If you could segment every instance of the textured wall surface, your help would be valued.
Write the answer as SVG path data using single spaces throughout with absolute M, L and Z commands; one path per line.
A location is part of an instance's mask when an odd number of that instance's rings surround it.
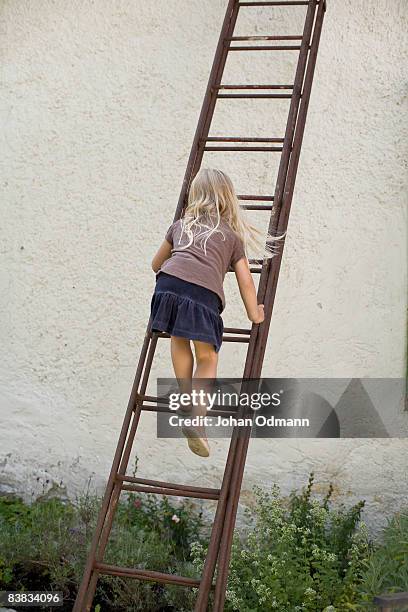
M 29 498 L 45 488 L 72 497 L 84 488 L 89 475 L 101 490 L 107 477 L 126 406 L 145 329 L 154 279 L 149 262 L 173 217 L 225 9 L 226 0 L 115 1 L 3 0 L 1 7 L 2 72 L 2 182 L 1 359 L 0 384 L 2 420 L 0 492 L 15 491 Z M 405 373 L 407 86 L 406 73 L 408 4 L 404 1 L 328 0 L 277 296 L 263 372 L 265 376 L 400 377 Z M 366 519 L 374 528 L 403 503 L 407 487 L 407 440 L 253 440 L 250 446 L 242 499 L 250 498 L 252 485 L 279 482 L 284 492 L 304 483 L 311 469 L 323 487 L 333 478 L 337 500 L 367 499 Z M 188 453 L 183 441 L 156 440 L 154 416 L 144 414 L 136 446 L 141 476 L 214 485 L 220 480 L 227 448 L 225 442 L 212 442 L 213 456 L 206 462 Z M 212 135 L 283 136 L 288 100 L 220 100 L 212 128 Z M 239 193 L 273 193 L 278 157 L 270 154 L 205 153 L 204 164 L 219 166 L 230 174 Z M 231 53 L 224 77 L 226 83 L 293 83 L 296 53 Z M 240 15 L 235 34 L 301 34 L 304 8 L 251 8 Z M 227 278 L 225 326 L 247 326 L 234 278 Z M 221 351 L 219 375 L 232 376 L 242 369 L 245 348 L 226 344 Z M 164 340 L 156 353 L 149 390 L 154 393 L 156 376 L 172 375 L 168 343 Z

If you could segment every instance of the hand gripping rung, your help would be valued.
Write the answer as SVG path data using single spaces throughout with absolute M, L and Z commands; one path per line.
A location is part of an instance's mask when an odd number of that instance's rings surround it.
M 116 480 L 122 482 L 122 490 L 174 496 L 187 497 L 191 497 L 199 499 L 203 499 L 218 500 L 220 495 L 220 490 L 218 489 L 175 484 L 162 481 L 157 481 L 129 476 L 124 476 L 117 473 Z
M 250 329 L 240 328 L 234 328 L 224 327 L 224 332 L 227 333 L 239 334 L 250 335 L 251 331 Z
M 99 573 L 117 576 L 138 578 L 144 580 L 166 584 L 176 584 L 189 587 L 199 587 L 201 582 L 200 580 L 191 578 L 149 570 L 143 570 L 135 568 L 131 568 L 121 567 L 99 562 L 95 562 L 94 567 Z

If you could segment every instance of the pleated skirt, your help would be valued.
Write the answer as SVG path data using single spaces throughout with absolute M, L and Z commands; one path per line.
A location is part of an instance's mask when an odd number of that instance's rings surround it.
M 214 344 L 216 353 L 220 350 L 224 328 L 222 319 L 220 315 L 222 311 L 222 305 L 220 297 L 214 292 L 206 288 L 164 272 L 159 272 L 156 278 L 155 290 L 151 299 L 151 320 L 150 327 L 151 331 L 163 331 L 172 335 Z

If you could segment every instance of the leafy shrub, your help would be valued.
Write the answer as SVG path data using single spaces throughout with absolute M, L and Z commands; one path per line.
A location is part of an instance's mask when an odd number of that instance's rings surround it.
M 371 599 L 379 593 L 408 590 L 408 512 L 398 514 L 390 521 L 380 545 L 374 547 L 368 540 L 365 527 L 360 518 L 364 501 L 349 507 L 331 508 L 332 486 L 322 499 L 313 495 L 313 473 L 306 488 L 301 493 L 293 492 L 286 501 L 276 485 L 267 493 L 255 487 L 255 506 L 247 511 L 248 525 L 246 533 L 234 538 L 225 610 L 229 612 L 343 612 L 355 610 L 374 610 Z M 43 497 L 29 505 L 16 498 L 0 497 L 0 590 L 63 590 L 65 604 L 60 611 L 71 610 L 78 586 L 81 580 L 101 501 L 100 497 L 90 494 L 89 489 L 73 503 Z M 210 526 L 203 523 L 201 511 L 190 501 L 170 501 L 169 497 L 130 493 L 122 496 L 116 512 L 104 560 L 115 565 L 160 571 L 194 577 L 201 573 L 208 541 L 207 532 Z M 190 612 L 194 607 L 197 589 L 143 582 L 134 579 L 100 575 L 94 600 L 95 611 Z
M 73 603 L 83 572 L 101 501 L 99 496 L 89 493 L 89 484 L 86 493 L 77 498 L 74 504 L 56 499 L 40 499 L 27 506 L 21 499 L 0 498 L 0 590 L 39 590 L 50 589 L 63 591 L 65 606 L 59 610 L 72 610 Z M 105 562 L 128 567 L 136 567 L 195 577 L 195 569 L 191 562 L 190 549 L 192 541 L 201 540 L 202 518 L 194 504 L 188 501 L 170 502 L 168 498 L 151 495 L 130 493 L 122 496 L 117 508 L 104 560 Z M 100 575 L 94 602 L 104 612 L 112 610 L 133 611 L 192 610 L 195 596 L 190 589 L 171 587 L 108 575 Z
M 269 611 L 288 612 L 315 612 L 323 610 L 349 610 L 358 609 L 355 604 L 363 566 L 369 551 L 369 546 L 364 525 L 359 523 L 364 501 L 349 508 L 331 509 L 329 505 L 333 489 L 331 485 L 323 500 L 312 499 L 313 473 L 307 487 L 301 494 L 292 493 L 287 504 L 280 495 L 279 488 L 275 485 L 269 494 L 255 487 L 256 503 L 254 510 L 248 510 L 249 534 L 242 540 L 235 536 L 233 544 L 230 572 L 227 589 L 226 610 L 244 612 L 265 612 Z M 201 569 L 206 549 L 198 543 L 194 548 L 195 565 Z
M 395 592 L 408 591 L 408 511 L 406 510 L 395 515 L 388 523 L 382 534 L 382 542 L 373 552 L 367 561 L 362 576 L 362 583 L 360 591 L 362 602 L 371 603 L 375 595 Z M 408 605 L 403 608 L 399 608 L 400 612 L 408 610 Z

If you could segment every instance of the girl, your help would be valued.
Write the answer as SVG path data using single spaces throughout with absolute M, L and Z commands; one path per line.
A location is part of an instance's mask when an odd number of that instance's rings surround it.
M 212 168 L 200 168 L 191 184 L 184 216 L 169 227 L 164 240 L 152 261 L 152 268 L 156 275 L 156 286 L 151 301 L 151 319 L 150 330 L 168 332 L 171 337 L 171 356 L 175 375 L 184 391 L 190 392 L 193 385 L 203 386 L 199 379 L 214 379 L 217 373 L 218 355 L 222 342 L 223 328 L 221 313 L 225 307 L 223 283 L 226 272 L 231 268 L 235 273 L 241 295 L 249 320 L 256 325 L 264 321 L 264 306 L 257 303 L 257 296 L 246 253 L 248 247 L 254 246 L 259 250 L 262 233 L 245 221 L 241 213 L 239 202 L 230 178 L 220 170 Z M 204 427 L 181 428 L 187 438 L 189 447 L 195 454 L 205 457 L 209 457 L 209 447 Z M 193 416 L 205 416 L 206 406 L 195 406 L 193 410 Z M 263 256 L 268 258 L 275 253 L 262 242 Z M 194 359 L 189 341 L 193 341 L 196 365 L 193 377 Z

